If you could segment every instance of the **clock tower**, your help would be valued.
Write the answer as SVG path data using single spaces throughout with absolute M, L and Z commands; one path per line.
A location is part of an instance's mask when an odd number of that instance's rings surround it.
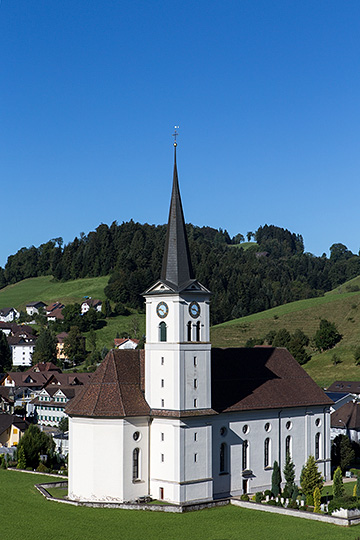
M 152 497 L 179 504 L 195 500 L 211 501 L 213 494 L 212 463 L 212 452 L 211 448 L 212 432 L 209 418 L 214 412 L 211 408 L 211 347 L 209 339 L 209 312 L 210 292 L 196 280 L 192 268 L 178 181 L 175 140 L 173 183 L 167 232 L 161 275 L 159 280 L 144 293 L 146 304 L 145 387 L 145 398 L 151 409 L 150 445 L 150 492 Z
M 152 409 L 179 411 L 186 411 L 200 409 L 209 409 L 211 405 L 211 390 L 210 359 L 211 349 L 209 333 L 209 308 L 210 292 L 195 279 L 192 268 L 182 206 L 179 189 L 176 158 L 176 141 L 174 147 L 174 163 L 173 184 L 161 278 L 143 294 L 146 300 L 146 361 L 145 398 Z

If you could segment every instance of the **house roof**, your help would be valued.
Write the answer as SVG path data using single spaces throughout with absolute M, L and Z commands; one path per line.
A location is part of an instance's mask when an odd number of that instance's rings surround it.
M 12 425 L 13 425 L 21 431 L 24 432 L 27 428 L 29 425 L 29 423 L 21 418 L 15 415 L 12 415 L 3 413 L 1 414 L 0 415 L 0 434 L 1 434 L 5 431 Z
M 57 407 L 65 407 L 66 403 L 62 402 L 55 401 L 55 394 L 61 390 L 68 400 L 73 399 L 77 394 L 83 390 L 83 386 L 75 386 L 69 387 L 71 386 L 63 387 L 65 386 L 57 387 L 53 387 L 47 386 L 46 389 L 47 392 L 52 399 L 49 401 L 44 401 L 40 400 L 40 396 L 37 396 L 30 402 L 34 405 L 46 406 L 46 407 L 55 405 Z
M 29 346 L 34 346 L 35 344 L 35 339 L 28 339 L 22 336 L 17 335 L 15 336 L 8 336 L 7 339 L 9 345 L 16 345 Z
M 14 311 L 16 310 L 12 307 L 5 307 L 7 308 L 2 308 L 0 309 L 0 313 L 1 315 L 6 316 L 12 311 L 16 312 Z
M 81 302 L 81 305 L 87 304 L 90 307 L 95 307 L 102 304 L 102 301 L 98 299 L 94 299 L 90 298 Z
M 28 304 L 27 302 L 26 307 L 36 307 L 42 305 L 42 306 L 46 306 L 46 303 L 45 303 L 41 301 L 34 301 L 29 303 Z
M 350 401 L 331 414 L 331 427 L 347 429 L 360 430 L 360 403 L 354 401 Z
M 63 343 L 64 341 L 68 336 L 69 335 L 68 332 L 62 332 L 56 335 L 56 336 L 58 343 Z
M 95 373 L 91 382 L 67 407 L 66 412 L 71 416 L 107 417 L 142 416 L 149 414 L 155 416 L 200 416 L 222 413 L 261 409 L 271 409 L 312 406 L 329 406 L 333 403 L 317 385 L 286 349 L 266 347 L 245 349 L 212 349 L 212 409 L 197 409 L 186 411 L 151 410 L 144 399 L 144 351 L 124 349 L 111 350 L 103 362 Z
M 9 330 L 14 334 L 20 331 L 26 332 L 30 334 L 34 330 L 28 325 L 20 325 L 16 323 L 6 322 L 0 321 L 0 330 Z
M 134 338 L 115 338 L 114 341 L 115 347 L 117 347 L 125 343 L 126 342 L 130 341 L 136 344 L 139 344 L 139 340 Z
M 12 388 L 10 387 L 0 386 L 0 399 L 1 399 L 9 403 L 13 403 L 14 401 L 12 394 Z
M 143 388 L 143 375 L 144 351 L 131 349 L 119 350 L 115 349 L 109 352 L 94 374 L 90 382 L 69 404 L 66 408 L 66 413 L 71 416 L 102 417 L 145 416 L 150 413 L 150 409 L 144 397 Z
M 47 315 L 46 315 L 48 319 L 51 318 L 55 317 L 55 319 L 60 319 L 60 320 L 64 319 L 64 317 L 62 313 L 62 307 L 57 307 L 59 308 L 56 308 L 47 313 Z
M 321 405 L 330 406 L 333 402 L 305 371 L 285 348 L 257 347 L 253 348 L 240 348 L 212 349 L 212 407 L 219 412 L 228 412 L 259 409 L 288 408 L 292 407 Z
M 360 394 L 360 381 L 335 381 L 335 382 L 331 384 L 327 390 L 328 392 L 332 392 L 351 393 Z
M 53 371 L 61 373 L 61 369 L 58 367 L 52 362 L 38 362 L 38 363 L 34 365 L 27 370 L 27 372 L 46 372 Z

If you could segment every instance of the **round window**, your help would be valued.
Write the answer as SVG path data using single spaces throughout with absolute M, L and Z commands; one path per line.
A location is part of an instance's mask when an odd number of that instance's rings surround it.
M 138 431 L 134 432 L 133 437 L 134 440 L 136 441 L 140 440 L 140 433 L 141 432 Z
M 220 435 L 222 436 L 226 436 L 227 432 L 227 428 L 224 426 L 220 428 Z
M 271 430 L 271 424 L 267 422 L 264 427 L 265 431 L 268 432 Z
M 291 421 L 287 421 L 286 424 L 286 429 L 290 430 L 292 427 L 292 423 Z
M 242 429 L 243 433 L 246 434 L 249 432 L 249 427 L 248 425 L 244 425 Z

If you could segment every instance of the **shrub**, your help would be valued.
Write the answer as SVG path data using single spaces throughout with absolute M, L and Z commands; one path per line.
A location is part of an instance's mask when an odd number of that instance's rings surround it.
M 313 506 L 314 504 L 314 502 L 313 495 L 307 495 L 306 498 L 306 505 L 309 506 Z
M 314 491 L 314 496 L 313 494 L 314 502 L 314 512 L 316 513 L 320 513 L 321 497 L 321 495 L 319 487 L 316 487 Z
M 41 462 L 38 466 L 36 470 L 37 472 L 48 473 L 50 472 L 50 469 L 49 468 L 45 466 L 45 464 Z
M 340 497 L 342 498 L 334 499 L 328 503 L 328 513 L 331 513 L 330 514 L 335 510 L 337 510 L 341 508 L 351 510 L 356 509 L 360 509 L 360 502 L 357 498 L 353 497 Z
M 272 497 L 272 493 L 271 490 L 265 490 L 264 495 L 267 496 Z
M 290 499 L 287 507 L 291 509 L 298 509 L 298 505 L 297 505 L 296 501 L 291 499 L 291 501 Z
M 277 504 L 275 500 L 276 499 L 271 499 L 265 503 L 272 506 L 276 506 Z
M 274 496 L 278 496 L 281 490 L 280 486 L 281 484 L 281 474 L 279 466 L 277 461 L 274 461 L 272 477 L 272 486 L 271 490 Z
M 249 496 L 247 494 L 243 494 L 240 496 L 240 500 L 245 501 L 249 501 Z
M 333 490 L 332 488 L 334 499 L 342 498 L 344 495 L 344 489 L 342 476 L 342 472 L 340 467 L 339 465 L 335 471 L 333 478 Z
M 264 500 L 264 496 L 262 492 L 256 492 L 255 497 L 255 502 L 260 503 Z

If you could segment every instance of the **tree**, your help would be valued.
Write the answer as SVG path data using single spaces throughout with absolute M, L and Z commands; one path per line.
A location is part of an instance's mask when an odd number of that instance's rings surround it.
M 0 372 L 5 372 L 11 369 L 12 363 L 12 356 L 11 351 L 5 334 L 0 330 Z
M 333 478 L 333 484 L 332 488 L 334 499 L 343 497 L 345 492 L 344 489 L 342 475 L 342 471 L 340 467 L 339 465 L 335 471 Z
M 320 513 L 321 509 L 321 493 L 319 487 L 316 487 L 313 494 L 314 504 L 314 513 Z
M 338 331 L 335 324 L 325 319 L 321 319 L 319 328 L 315 334 L 314 341 L 316 346 L 320 352 L 331 349 L 342 339 L 342 335 Z
M 245 238 L 241 233 L 239 233 L 233 237 L 233 243 L 235 244 L 239 244 L 243 242 L 244 242 Z
M 354 495 L 357 497 L 360 497 L 360 476 L 358 476 L 356 482 L 355 486 L 353 487 L 355 487 L 355 491 Z
M 67 416 L 65 416 L 59 421 L 59 425 L 58 426 L 60 431 L 65 432 L 67 432 L 69 429 L 69 420 Z
M 274 461 L 272 477 L 272 486 L 271 490 L 273 494 L 275 497 L 279 495 L 281 490 L 281 474 L 279 465 L 277 461 Z
M 36 343 L 32 359 L 34 363 L 41 362 L 56 362 L 57 358 L 57 343 L 56 338 L 53 334 L 48 328 L 44 328 L 40 333 Z
M 288 347 L 291 340 L 291 336 L 289 332 L 284 328 L 280 329 L 279 329 L 274 338 L 272 344 L 273 347 Z
M 90 347 L 91 352 L 93 352 L 96 350 L 97 336 L 95 331 L 92 327 L 92 329 L 90 329 L 87 339 L 88 342 Z
M 286 491 L 289 498 L 293 498 L 293 494 L 295 490 L 296 487 L 295 482 L 295 466 L 292 460 L 289 452 L 287 452 L 285 464 L 283 471 L 286 484 L 285 485 L 285 491 Z
M 23 451 L 25 456 L 26 466 L 36 469 L 40 461 L 40 455 L 44 455 L 46 454 L 51 458 L 55 448 L 55 443 L 50 436 L 40 430 L 38 426 L 34 424 L 30 424 L 29 428 L 25 432 L 18 444 L 18 464 L 20 461 L 20 452 Z
M 76 365 L 82 362 L 85 358 L 85 341 L 83 336 L 77 326 L 72 326 L 67 336 L 64 341 L 64 352 L 67 358 L 71 361 Z
M 252 237 L 254 237 L 254 233 L 252 231 L 248 231 L 246 235 L 248 242 L 250 242 Z
M 317 467 L 314 456 L 310 455 L 307 461 L 302 470 L 300 478 L 300 484 L 303 492 L 306 496 L 308 500 L 312 500 L 315 488 L 318 487 L 321 489 L 323 485 L 323 478 Z
M 338 467 L 339 465 L 343 473 L 350 468 L 351 463 L 355 460 L 355 452 L 352 447 L 349 438 L 343 434 L 339 435 L 333 440 L 331 448 L 331 453 L 332 467 Z
M 26 467 L 26 460 L 24 448 L 20 446 L 18 450 L 18 457 L 17 468 L 20 469 L 25 469 Z
M 83 323 L 81 313 L 81 308 L 80 304 L 76 303 L 74 304 L 70 304 L 64 307 L 62 311 L 63 318 L 63 326 L 65 331 L 69 331 L 72 326 L 76 326 L 80 328 Z

